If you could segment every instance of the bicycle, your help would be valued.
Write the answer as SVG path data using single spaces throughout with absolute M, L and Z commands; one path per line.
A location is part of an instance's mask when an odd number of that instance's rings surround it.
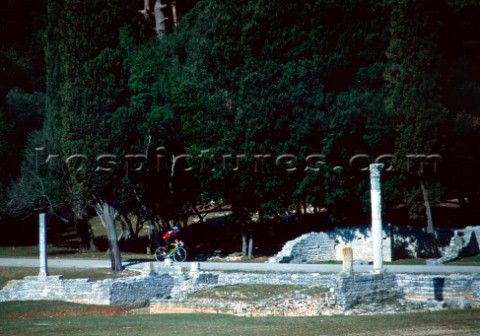
M 161 246 L 156 249 L 155 253 L 155 257 L 157 261 L 164 261 L 167 256 L 170 256 L 174 261 L 178 262 L 182 262 L 186 260 L 187 256 L 187 252 L 185 248 L 183 246 L 183 242 L 178 242 L 180 243 L 171 243 L 172 248 L 167 252 L 165 246 Z

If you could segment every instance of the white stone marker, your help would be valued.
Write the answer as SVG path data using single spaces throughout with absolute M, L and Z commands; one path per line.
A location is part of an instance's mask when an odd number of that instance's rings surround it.
M 191 272 L 196 272 L 200 271 L 200 263 L 198 262 L 192 262 L 191 265 Z
M 342 249 L 343 255 L 343 272 L 346 273 L 352 273 L 353 271 L 353 251 L 351 247 L 346 247 Z
M 39 249 L 40 267 L 39 276 L 47 276 L 48 274 L 47 263 L 47 252 L 46 229 L 46 216 L 43 212 L 39 216 Z
M 381 200 L 381 192 L 380 181 L 381 171 L 384 166 L 381 162 L 376 164 L 370 164 L 369 168 L 370 172 L 371 192 L 371 201 L 372 223 L 373 256 L 373 272 L 380 273 L 383 267 L 383 250 L 382 233 Z
M 142 268 L 142 273 L 147 275 L 151 275 L 155 273 L 155 267 L 153 262 L 147 262 L 146 264 L 145 262 L 143 269 Z

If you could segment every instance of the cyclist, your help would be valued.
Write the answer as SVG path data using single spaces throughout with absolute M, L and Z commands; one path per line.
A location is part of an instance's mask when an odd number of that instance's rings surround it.
M 165 244 L 166 251 L 168 252 L 171 246 L 171 240 L 173 240 L 173 238 L 176 244 L 181 243 L 181 241 L 179 241 L 178 236 L 180 230 L 178 226 L 174 226 L 174 227 L 163 235 L 163 237 Z

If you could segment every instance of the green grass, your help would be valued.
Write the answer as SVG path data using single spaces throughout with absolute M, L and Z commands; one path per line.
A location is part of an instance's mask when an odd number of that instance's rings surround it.
M 210 298 L 218 300 L 233 300 L 249 302 L 268 299 L 273 297 L 284 296 L 291 293 L 295 293 L 313 295 L 322 295 L 329 290 L 328 288 L 318 287 L 311 288 L 291 285 L 280 285 L 258 284 L 254 285 L 244 284 L 239 285 L 221 286 L 213 288 L 209 288 L 192 293 L 188 296 L 191 298 Z
M 39 251 L 38 246 L 26 246 L 10 247 L 0 246 L 0 257 L 6 258 L 15 257 L 38 257 Z
M 313 263 L 315 264 L 342 264 L 342 261 L 334 260 L 325 260 L 323 261 L 317 261 Z
M 475 256 L 463 258 L 450 262 L 446 263 L 449 265 L 468 266 L 480 266 L 480 255 L 476 255 L 478 256 Z
M 197 314 L 173 315 L 124 315 L 120 312 L 121 316 L 88 316 L 89 313 L 95 314 L 106 309 L 95 310 L 95 307 L 53 302 L 14 302 L 10 303 L 0 303 L 0 335 L 63 336 L 85 336 L 137 335 L 141 336 L 164 335 L 179 335 L 238 336 L 242 335 L 255 336 L 276 335 L 280 336 L 333 335 L 410 335 L 439 334 L 458 335 L 473 334 L 480 330 L 480 310 L 457 310 L 428 313 L 390 315 L 362 316 L 276 317 L 249 318 L 219 315 L 201 315 Z M 77 311 L 86 316 L 72 316 Z M 65 317 L 62 316 L 62 312 L 67 312 Z
M 403 259 L 395 260 L 391 262 L 385 262 L 386 265 L 426 265 L 426 261 L 424 259 L 420 259 L 419 258 L 415 259 Z
M 85 269 L 71 268 L 67 269 L 59 268 L 51 268 L 49 271 L 49 275 L 62 275 L 66 279 L 87 278 L 93 281 L 135 275 L 138 273 L 131 271 L 125 271 L 119 274 L 113 274 L 110 269 Z M 2 288 L 6 285 L 8 281 L 13 280 L 22 279 L 27 276 L 33 276 L 38 275 L 39 269 L 37 268 L 29 268 L 7 267 L 0 267 L 0 288 Z
M 70 259 L 85 259 L 106 260 L 110 260 L 110 256 L 105 251 L 91 252 L 87 252 L 79 253 L 78 249 L 70 248 L 65 248 L 49 245 L 47 249 L 49 258 Z M 38 246 L 26 246 L 12 247 L 0 246 L 0 258 L 38 258 L 39 254 Z M 144 253 L 122 252 L 122 260 L 149 260 L 154 261 L 154 256 Z

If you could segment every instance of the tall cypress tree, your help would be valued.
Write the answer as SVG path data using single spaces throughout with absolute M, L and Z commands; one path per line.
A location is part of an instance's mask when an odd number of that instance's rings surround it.
M 416 1 L 410 0 L 403 0 L 394 3 L 391 18 L 391 42 L 387 53 L 389 64 L 385 74 L 385 78 L 388 84 L 389 92 L 386 102 L 386 112 L 394 118 L 396 126 L 395 135 L 395 168 L 408 180 L 412 180 L 423 200 L 427 225 L 427 232 L 431 235 L 432 247 L 432 253 L 436 253 L 434 241 L 434 230 L 431 206 L 431 188 L 434 175 L 434 166 L 424 161 L 428 156 L 442 153 L 444 142 L 444 130 L 448 112 L 442 104 L 442 89 L 440 85 L 440 75 L 443 62 L 440 46 L 440 42 L 443 25 L 442 16 L 444 5 L 443 1 L 425 0 Z
M 114 216 L 116 212 L 115 207 L 121 179 L 118 173 L 121 168 L 118 161 L 127 149 L 129 129 L 135 124 L 128 112 L 128 99 L 126 80 L 122 65 L 123 57 L 118 46 L 120 27 L 129 23 L 131 17 L 135 15 L 135 10 L 128 1 L 110 1 L 50 0 L 48 11 L 49 18 L 47 56 L 47 117 L 45 128 L 58 143 L 58 154 L 68 162 L 69 174 L 79 207 L 78 216 L 83 218 L 87 213 L 84 208 L 88 205 L 93 205 L 106 225 L 110 250 L 112 257 L 112 270 L 119 273 L 122 269 L 120 252 L 116 235 Z

